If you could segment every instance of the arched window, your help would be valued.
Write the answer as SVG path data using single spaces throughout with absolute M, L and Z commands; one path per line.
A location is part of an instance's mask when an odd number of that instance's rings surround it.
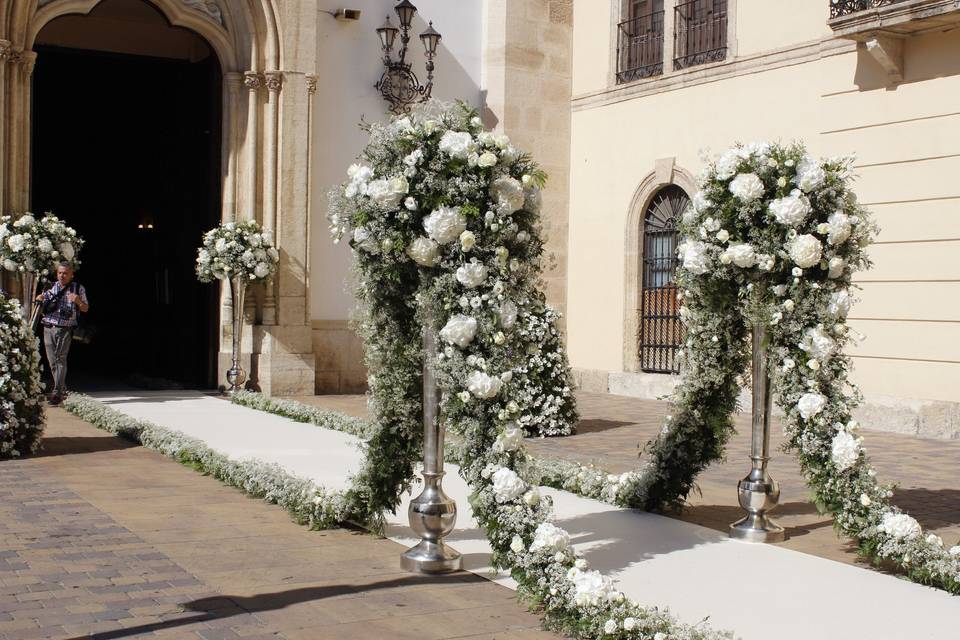
M 676 352 L 683 339 L 683 328 L 678 315 L 677 289 L 674 280 L 678 262 L 676 252 L 678 239 L 676 225 L 683 212 L 691 203 L 685 191 L 676 185 L 670 185 L 657 192 L 648 206 L 644 217 L 643 240 L 641 315 L 639 325 L 639 355 L 641 369 L 650 372 L 677 373 Z

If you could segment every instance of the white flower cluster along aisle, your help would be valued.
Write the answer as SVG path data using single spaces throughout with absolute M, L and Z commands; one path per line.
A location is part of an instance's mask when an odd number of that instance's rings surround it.
M 37 339 L 22 318 L 18 301 L 6 299 L 0 294 L 0 386 L 0 458 L 14 458 L 35 453 L 39 450 L 45 422 L 44 411 L 41 403 L 42 387 L 40 380 L 40 359 Z
M 628 502 L 654 507 L 684 498 L 697 472 L 719 456 L 730 433 L 740 377 L 746 375 L 749 358 L 748 327 L 754 321 L 769 325 L 771 363 L 780 363 L 771 373 L 776 401 L 783 411 L 788 450 L 795 451 L 819 508 L 834 514 L 837 531 L 858 541 L 862 555 L 895 565 L 913 580 L 960 594 L 960 545 L 948 549 L 937 535 L 924 536 L 917 521 L 890 504 L 891 487 L 879 483 L 862 446 L 859 428 L 851 413 L 859 401 L 859 392 L 849 379 L 851 362 L 844 350 L 853 333 L 846 321 L 853 300 L 851 274 L 870 265 L 864 252 L 877 230 L 850 188 L 852 158 L 813 160 L 798 143 L 790 146 L 756 143 L 733 147 L 708 166 L 692 206 L 681 218 L 678 281 L 687 336 L 682 352 L 682 382 L 674 397 L 675 407 L 652 450 L 656 481 Z
M 363 308 L 358 328 L 365 342 L 374 420 L 363 469 L 357 475 L 345 510 L 366 510 L 352 516 L 368 522 L 398 505 L 400 491 L 409 485 L 421 446 L 421 330 L 436 330 L 443 348 L 433 364 L 442 393 L 441 420 L 462 439 L 461 472 L 471 488 L 470 507 L 489 538 L 496 566 L 510 569 L 522 594 L 542 608 L 547 624 L 581 637 L 708 639 L 726 636 L 705 627 L 681 625 L 664 612 L 634 603 L 576 554 L 565 531 L 548 522 L 552 504 L 519 475 L 527 461 L 522 445 L 524 432 L 550 436 L 570 433 L 577 419 L 567 361 L 555 325 L 557 316 L 546 304 L 539 286 L 543 243 L 539 226 L 540 190 L 546 178 L 530 157 L 514 148 L 506 136 L 485 131 L 474 111 L 463 105 L 445 106 L 434 103 L 410 116 L 370 127 L 370 140 L 359 163 L 349 168 L 350 181 L 331 194 L 330 218 L 336 239 L 347 235 L 356 255 L 357 294 Z

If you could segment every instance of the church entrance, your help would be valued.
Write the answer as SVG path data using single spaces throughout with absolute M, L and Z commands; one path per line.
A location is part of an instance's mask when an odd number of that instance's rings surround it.
M 70 358 L 71 386 L 115 384 L 148 387 L 210 388 L 215 386 L 219 287 L 197 283 L 193 269 L 201 234 L 219 222 L 221 203 L 221 72 L 215 55 L 199 35 L 169 26 L 160 12 L 141 0 L 105 0 L 88 16 L 66 16 L 50 22 L 38 36 L 36 65 L 33 77 L 31 203 L 36 214 L 49 210 L 66 220 L 87 240 L 77 278 L 87 289 L 91 304 L 88 322 L 97 329 L 92 345 L 75 345 Z

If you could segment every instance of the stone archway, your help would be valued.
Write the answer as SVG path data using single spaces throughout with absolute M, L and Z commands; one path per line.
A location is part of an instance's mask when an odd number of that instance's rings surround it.
M 316 84 L 316 29 L 293 8 L 278 6 L 277 0 L 146 0 L 163 14 L 169 24 L 194 31 L 206 40 L 217 55 L 222 71 L 222 221 L 253 218 L 275 233 L 281 256 L 280 270 L 274 284 L 257 297 L 255 308 L 248 311 L 254 330 L 247 331 L 243 351 L 250 355 L 249 370 L 263 391 L 275 394 L 313 393 L 314 369 L 307 301 L 307 279 L 309 271 L 310 150 L 310 115 Z M 57 17 L 73 14 L 86 15 L 103 0 L 0 0 L 0 197 L 0 211 L 17 214 L 29 209 L 31 76 L 36 59 L 33 47 L 40 29 Z M 229 295 L 221 295 L 219 380 L 229 364 Z
M 625 292 L 624 296 L 623 372 L 641 372 L 638 335 L 642 299 L 643 237 L 644 217 L 651 201 L 661 188 L 671 185 L 677 185 L 691 195 L 696 191 L 696 180 L 690 172 L 677 166 L 674 158 L 658 159 L 653 170 L 641 180 L 630 203 L 625 230 L 625 276 L 624 280 Z

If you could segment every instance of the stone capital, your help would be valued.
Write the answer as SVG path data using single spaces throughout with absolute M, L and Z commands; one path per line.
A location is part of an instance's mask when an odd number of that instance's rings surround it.
M 317 86 L 318 76 L 314 74 L 306 74 L 306 79 L 308 94 L 311 96 L 316 93 Z
M 31 75 L 35 67 L 37 56 L 36 52 L 32 51 L 23 51 L 20 55 L 20 62 L 22 65 L 26 75 Z
M 0 39 L 0 60 L 5 60 L 10 56 L 12 43 L 7 40 Z
M 264 73 L 265 80 L 265 84 L 268 90 L 273 93 L 278 93 L 281 89 L 283 81 L 283 74 L 279 71 L 268 71 Z
M 264 76 L 259 73 L 251 71 L 244 72 L 244 84 L 250 91 L 255 92 L 264 86 Z

